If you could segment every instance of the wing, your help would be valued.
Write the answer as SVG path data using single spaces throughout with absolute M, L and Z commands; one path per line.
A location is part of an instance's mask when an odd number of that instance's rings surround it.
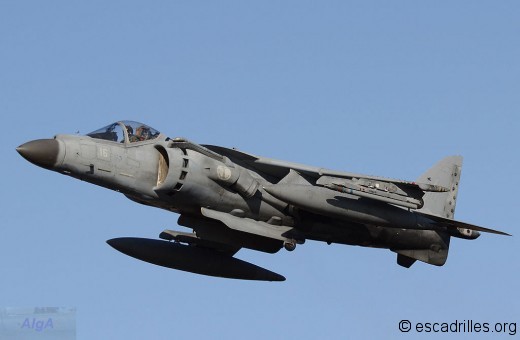
M 407 181 L 376 176 L 370 176 L 349 172 L 338 171 L 301 164 L 268 158 L 254 155 L 236 150 L 218 146 L 210 145 L 204 145 L 204 147 L 212 151 L 229 158 L 233 161 L 242 164 L 259 172 L 275 178 L 279 180 L 289 174 L 290 170 L 294 170 L 305 175 L 316 179 L 320 177 L 325 176 L 348 179 L 361 179 L 378 182 L 391 183 L 397 185 L 405 190 L 415 190 L 425 192 L 446 192 L 450 190 L 441 186 L 423 183 L 418 183 Z

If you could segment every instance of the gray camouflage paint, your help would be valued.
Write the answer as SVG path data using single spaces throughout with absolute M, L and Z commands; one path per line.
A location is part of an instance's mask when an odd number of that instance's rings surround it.
M 57 135 L 52 139 L 36 140 L 21 145 L 17 150 L 24 158 L 41 167 L 119 192 L 134 201 L 181 214 L 178 224 L 193 229 L 193 234 L 166 230 L 159 237 L 169 241 L 176 241 L 175 245 L 163 241 L 129 238 L 108 240 L 109 244 L 126 254 L 155 264 L 201 274 L 231 278 L 276 281 L 284 280 L 283 276 L 231 257 L 242 247 L 272 253 L 284 248 L 291 250 L 308 240 L 391 249 L 398 254 L 398 264 L 409 268 L 416 260 L 440 266 L 447 260 L 450 236 L 475 240 L 481 231 L 508 235 L 501 232 L 453 220 L 462 163 L 461 156 L 446 157 L 419 178 L 417 183 L 329 170 L 256 156 L 217 146 L 202 146 L 182 138 L 172 139 L 158 133 L 152 138 L 137 141 L 129 125 L 146 127 L 134 122 L 119 122 L 102 134 L 88 136 L 70 135 Z M 117 141 L 99 138 L 114 134 L 114 127 L 121 128 L 125 136 L 120 135 Z

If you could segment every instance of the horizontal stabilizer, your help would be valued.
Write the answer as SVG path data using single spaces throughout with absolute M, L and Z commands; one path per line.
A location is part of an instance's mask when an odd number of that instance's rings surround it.
M 489 233 L 508 236 L 512 236 L 513 235 L 501 231 L 488 228 L 482 227 L 459 221 L 449 219 L 438 216 L 416 212 L 416 213 L 434 221 L 438 226 L 449 228 L 462 228 L 476 231 Z

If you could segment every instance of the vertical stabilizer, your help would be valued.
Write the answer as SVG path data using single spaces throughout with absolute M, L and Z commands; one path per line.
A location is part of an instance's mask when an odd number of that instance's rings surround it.
M 424 214 L 433 215 L 448 219 L 453 220 L 454 216 L 462 167 L 462 156 L 450 156 L 441 160 L 417 179 L 418 183 L 430 184 L 444 187 L 450 190 L 446 192 L 426 192 L 423 198 L 424 202 L 424 206 L 418 211 Z M 431 231 L 438 235 L 438 241 L 434 242 L 429 248 L 425 249 L 394 250 L 398 254 L 397 263 L 402 266 L 408 268 L 417 260 L 434 265 L 441 266 L 446 262 L 448 254 L 450 241 L 450 234 L 442 231 Z
M 418 211 L 425 213 L 440 216 L 446 218 L 453 219 L 454 217 L 455 210 L 462 167 L 462 156 L 451 156 L 443 159 L 436 164 L 417 179 L 417 183 L 423 183 L 443 186 L 444 187 L 449 188 L 449 191 L 440 193 L 436 192 L 427 192 L 424 196 L 424 206 Z

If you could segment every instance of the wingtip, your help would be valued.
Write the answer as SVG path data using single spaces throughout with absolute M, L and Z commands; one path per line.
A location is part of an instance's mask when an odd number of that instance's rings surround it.
M 282 275 L 273 272 L 273 274 L 277 274 L 275 275 L 274 275 L 272 280 L 270 281 L 275 282 L 281 282 L 286 281 L 286 278 Z
M 512 237 L 513 235 L 502 231 L 493 229 L 485 228 L 481 228 L 480 231 L 481 231 L 493 234 L 501 235 L 506 236 L 510 236 Z

